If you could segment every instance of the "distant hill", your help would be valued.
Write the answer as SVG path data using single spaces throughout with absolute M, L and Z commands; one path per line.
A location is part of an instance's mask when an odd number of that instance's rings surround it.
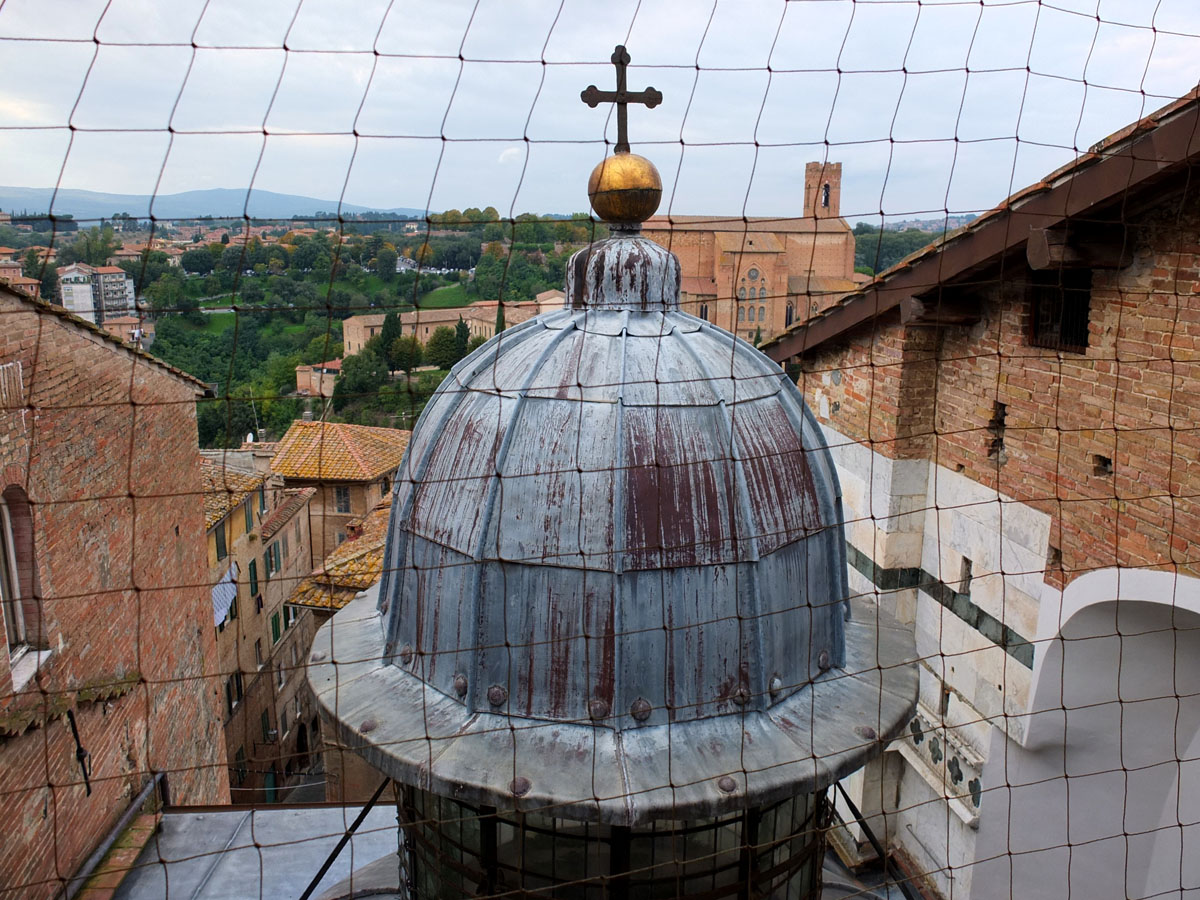
M 160 195 L 154 198 L 144 195 L 115 194 L 73 189 L 62 189 L 57 194 L 52 212 L 59 215 L 71 215 L 81 221 L 109 218 L 118 212 L 139 218 L 149 218 L 153 198 L 153 214 L 158 218 L 179 219 L 204 216 L 221 217 L 241 217 L 247 210 L 252 217 L 264 219 L 286 219 L 295 216 L 311 216 L 319 212 L 335 212 L 338 208 L 338 201 L 284 194 L 255 189 L 250 194 L 247 208 L 247 191 L 236 189 L 212 189 Z M 0 211 L 48 213 L 53 189 L 0 186 Z M 425 216 L 424 210 L 409 208 L 378 209 L 347 203 L 341 206 L 342 212 L 353 213 L 373 212 L 403 216 Z

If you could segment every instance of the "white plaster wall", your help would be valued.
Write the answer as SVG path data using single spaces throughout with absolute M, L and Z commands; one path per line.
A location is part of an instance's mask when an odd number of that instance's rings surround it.
M 1004 779 L 985 794 L 978 844 L 973 900 L 1076 897 L 1105 898 L 1200 897 L 1200 704 L 1200 580 L 1161 572 L 1116 569 L 1084 575 L 1061 593 L 1047 589 L 1043 606 L 1038 661 L 1023 743 L 993 731 L 992 766 L 1002 766 Z
M 964 559 L 971 560 L 970 600 L 1030 641 L 1039 633 L 1051 517 L 928 460 L 892 460 L 826 426 L 825 434 L 840 475 L 849 542 L 883 567 L 917 568 L 961 591 Z M 900 619 L 914 624 L 921 670 L 919 701 L 927 719 L 934 721 L 942 742 L 958 742 L 983 760 L 979 772 L 984 790 L 1006 783 L 1003 766 L 988 762 L 997 731 L 1023 741 L 1034 673 L 1002 648 L 920 590 L 882 592 L 866 578 L 851 569 L 851 590 L 874 595 Z M 972 822 L 983 822 L 993 815 L 984 800 L 977 810 L 969 800 L 956 813 L 945 797 L 964 793 L 962 788 L 941 784 L 937 768 L 903 761 L 896 783 L 882 786 L 881 795 L 891 797 L 886 831 L 928 873 L 935 887 L 948 897 L 971 897 L 977 838 Z

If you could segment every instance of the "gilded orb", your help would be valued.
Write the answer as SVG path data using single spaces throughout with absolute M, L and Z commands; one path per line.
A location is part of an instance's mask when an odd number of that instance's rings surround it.
M 605 159 L 595 167 L 589 178 L 588 191 L 592 207 L 601 219 L 610 223 L 640 223 L 651 217 L 657 209 L 662 195 L 662 182 L 658 171 L 652 162 L 642 156 L 626 152 L 619 152 Z

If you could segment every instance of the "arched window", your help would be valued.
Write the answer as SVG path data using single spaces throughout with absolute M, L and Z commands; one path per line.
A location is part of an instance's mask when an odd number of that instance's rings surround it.
M 20 652 L 30 645 L 40 646 L 40 624 L 36 599 L 36 584 L 33 551 L 33 534 L 31 508 L 24 491 L 15 485 L 4 490 L 0 498 L 0 591 L 2 597 L 5 631 L 10 655 Z
M 739 288 L 737 294 L 739 300 L 746 299 L 746 290 L 744 286 Z
M 830 204 L 830 199 L 831 189 L 829 183 L 825 183 L 822 188 L 821 206 L 824 208 L 829 208 Z
M 767 295 L 767 290 L 765 286 L 759 289 L 759 295 L 760 299 L 766 299 Z
M 794 317 L 794 305 L 790 302 L 786 305 L 785 316 L 785 327 L 789 326 L 792 324 Z
M 706 321 L 708 320 L 708 307 L 706 303 L 702 303 L 700 306 L 700 317 Z
M 755 311 L 753 306 L 749 306 L 748 320 L 751 322 L 755 321 Z
M 738 321 L 741 322 L 745 321 L 745 308 L 739 305 L 738 314 Z
M 761 306 L 760 305 L 758 315 L 759 321 L 761 322 L 765 320 L 765 307 Z

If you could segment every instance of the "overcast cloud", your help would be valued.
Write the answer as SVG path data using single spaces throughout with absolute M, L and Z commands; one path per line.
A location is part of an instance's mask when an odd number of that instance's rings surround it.
M 383 207 L 497 207 L 503 212 L 569 212 L 586 208 L 586 175 L 615 137 L 615 117 L 579 102 L 579 91 L 591 83 L 611 89 L 614 76 L 607 56 L 622 41 L 631 52 L 630 88 L 653 85 L 666 95 L 662 107 L 629 113 L 633 148 L 656 161 L 667 187 L 663 207 L 677 213 L 799 214 L 805 161 L 826 158 L 844 163 L 842 213 L 851 219 L 980 211 L 1068 160 L 1095 141 L 1193 88 L 1200 76 L 1200 5 L 1193 0 L 951 0 L 809 0 L 746 2 L 687 0 L 505 0 L 208 0 L 34 0 L 0 0 L 0 184 L 152 194 L 216 187 L 257 188 Z

